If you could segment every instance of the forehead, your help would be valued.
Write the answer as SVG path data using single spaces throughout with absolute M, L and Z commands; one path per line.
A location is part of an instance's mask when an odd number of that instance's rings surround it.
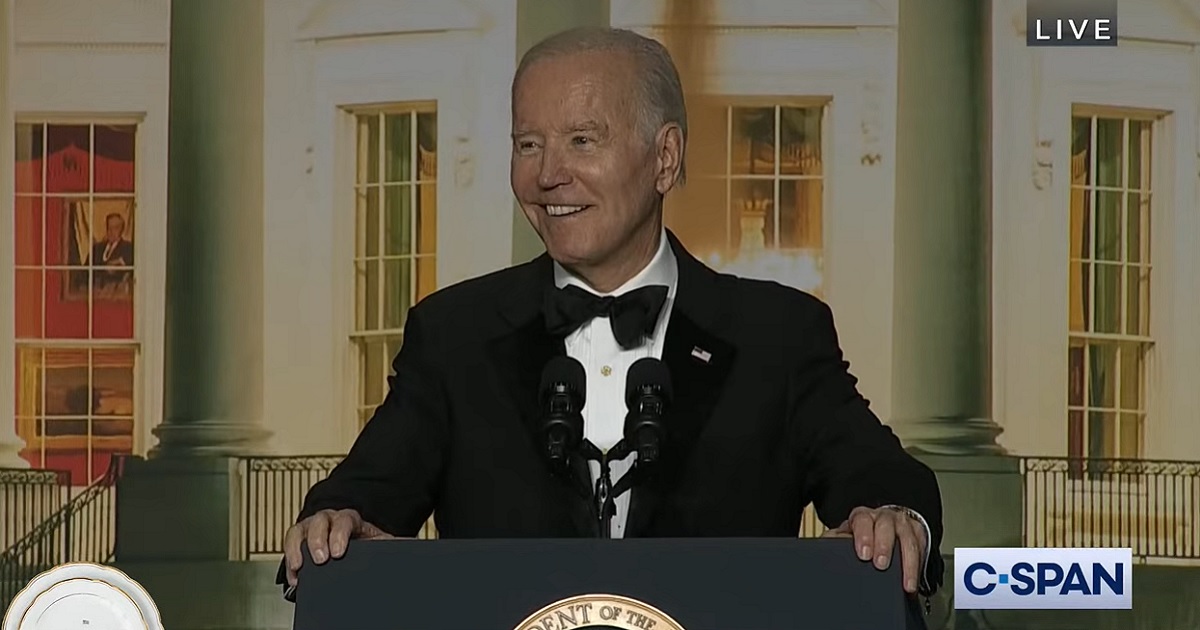
M 529 66 L 514 85 L 513 117 L 516 125 L 554 124 L 581 117 L 600 118 L 611 121 L 632 112 L 631 94 L 636 64 L 630 54 L 617 51 L 590 51 L 556 56 L 540 60 Z

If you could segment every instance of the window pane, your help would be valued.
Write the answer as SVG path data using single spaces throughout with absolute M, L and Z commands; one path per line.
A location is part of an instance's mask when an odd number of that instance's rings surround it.
M 45 229 L 46 265 L 80 267 L 88 264 L 92 251 L 93 231 L 92 222 L 93 214 L 90 202 L 80 198 L 48 197 L 45 201 L 46 222 Z
M 1091 289 L 1091 266 L 1088 262 L 1069 262 L 1069 329 L 1073 332 L 1081 332 L 1090 330 L 1090 315 L 1092 310 L 1090 301 Z
M 1072 187 L 1071 192 L 1070 225 L 1070 245 L 1069 256 L 1074 259 L 1092 259 L 1091 242 L 1091 235 L 1093 220 L 1091 204 L 1092 200 L 1092 194 L 1084 188 Z
M 414 302 L 419 301 L 437 290 L 436 281 L 436 259 L 433 257 L 426 257 L 422 256 L 414 259 L 414 263 L 416 267 L 417 282 L 416 293 Z
M 408 113 L 401 114 L 388 114 L 384 115 L 385 135 L 385 183 L 410 182 L 415 169 L 412 158 L 412 116 Z
M 775 173 L 775 116 L 776 110 L 772 107 L 740 108 L 734 107 L 732 111 L 732 129 L 731 170 L 732 174 L 753 174 L 770 175 Z
M 356 291 L 357 315 L 356 330 L 363 331 L 379 330 L 380 326 L 380 268 L 381 262 L 377 260 L 367 260 L 355 264 L 356 272 Z
M 362 363 L 362 376 L 363 398 L 360 402 L 366 406 L 377 406 L 382 402 L 384 395 L 384 386 L 387 373 L 387 360 L 385 353 L 384 339 L 378 338 L 371 338 L 363 342 Z
M 384 288 L 385 302 L 383 328 L 390 330 L 401 330 L 407 317 L 407 311 L 411 307 L 413 291 L 412 264 L 411 259 L 384 260 Z
M 1088 406 L 1109 409 L 1116 407 L 1116 392 L 1117 364 L 1116 349 L 1114 345 L 1105 343 L 1093 343 L 1089 345 L 1088 398 Z
M 1134 120 L 1129 123 L 1130 130 L 1129 151 L 1129 177 L 1128 188 L 1136 190 L 1149 190 L 1151 182 L 1150 170 L 1151 162 L 1151 133 L 1153 122 L 1145 120 Z
M 380 137 L 379 124 L 379 116 L 374 114 L 357 115 L 357 140 L 356 180 L 359 184 L 379 182 L 379 141 Z
M 1122 458 L 1139 458 L 1142 452 L 1143 416 L 1139 414 L 1122 413 L 1121 417 L 1119 439 L 1120 444 L 1118 456 Z
M 421 184 L 417 189 L 419 210 L 417 225 L 417 241 L 416 254 L 432 254 L 436 253 L 437 229 L 437 197 L 436 184 Z
M 90 272 L 84 270 L 48 270 L 45 274 L 44 309 L 44 328 L 46 337 L 52 339 L 85 339 L 89 337 L 89 304 Z
M 48 348 L 43 351 L 43 362 L 42 367 L 45 386 L 44 396 L 46 413 L 48 417 L 85 417 L 91 414 L 94 408 L 91 394 L 89 354 L 88 349 L 66 349 Z
M 92 266 L 92 338 L 116 338 L 131 339 L 133 335 L 134 299 L 135 264 L 134 207 L 131 199 L 96 199 L 93 207 L 92 222 L 97 236 L 91 245 L 90 262 Z
M 1127 197 L 1126 245 L 1127 257 L 1128 262 L 1141 262 L 1149 260 L 1149 221 L 1150 217 L 1149 208 L 1150 200 L 1148 194 L 1130 193 Z
M 16 378 L 15 415 L 31 418 L 43 416 L 42 379 L 43 348 L 34 346 L 17 345 L 16 350 Z M 26 433 L 18 433 L 24 437 Z
M 403 255 L 412 254 L 414 216 L 412 210 L 413 186 L 409 185 L 393 186 L 384 188 L 385 206 L 385 246 L 384 255 L 390 256 Z
M 1089 412 L 1088 417 L 1088 456 L 1094 458 L 1113 458 L 1117 456 L 1116 445 L 1116 414 L 1108 412 Z
M 18 194 L 27 193 L 44 193 L 43 182 L 44 130 L 43 125 L 25 124 L 17 124 L 15 132 L 15 189 Z
M 380 242 L 381 238 L 379 204 L 379 188 L 374 186 L 358 189 L 356 193 L 356 255 L 360 257 L 374 257 L 379 255 Z
M 1149 314 L 1150 310 L 1150 281 L 1148 268 L 1135 266 L 1127 267 L 1128 281 L 1126 292 L 1126 322 L 1125 333 L 1129 335 L 1142 336 L 1150 336 Z
M 729 223 L 733 250 L 759 251 L 773 244 L 767 237 L 766 217 L 774 204 L 774 183 L 770 180 L 751 180 L 742 179 L 731 182 L 730 212 Z
M 1095 260 L 1118 261 L 1122 259 L 1121 243 L 1121 193 L 1110 191 L 1096 191 L 1096 200 Z
M 822 144 L 821 132 L 823 107 L 780 107 L 780 173 L 786 175 L 819 176 L 823 174 Z
M 17 339 L 39 339 L 44 337 L 42 305 L 45 294 L 43 283 L 44 272 L 39 269 L 17 269 L 15 273 L 15 334 Z
M 1122 185 L 1122 171 L 1123 165 L 1122 154 L 1124 149 L 1123 142 L 1124 120 L 1116 119 L 1098 118 L 1096 122 L 1096 143 L 1097 147 L 1096 166 L 1096 181 L 1098 186 L 1117 187 Z
M 1123 272 L 1120 264 L 1097 264 L 1095 268 L 1096 278 L 1095 277 L 1094 324 L 1093 331 L 1099 333 L 1121 333 L 1121 322 L 1122 297 L 1121 288 Z
M 1068 389 L 1068 405 L 1076 407 L 1084 406 L 1085 375 L 1084 346 L 1080 340 L 1072 339 L 1070 343 L 1068 362 L 1069 366 Z
M 789 249 L 821 250 L 822 244 L 822 217 L 823 179 L 805 179 L 803 180 L 781 180 L 780 186 L 779 247 Z M 769 232 L 773 227 L 773 222 L 769 222 L 768 227 Z
M 1090 175 L 1091 165 L 1090 161 L 1091 137 L 1091 117 L 1075 117 L 1073 121 L 1071 153 L 1072 157 L 1072 180 L 1078 184 L 1089 184 L 1093 181 Z
M 418 178 L 422 181 L 435 181 L 437 176 L 437 116 L 436 112 L 418 114 L 419 173 Z
M 1068 456 L 1074 458 L 1082 457 L 1084 453 L 1084 424 L 1083 419 L 1084 415 L 1084 411 L 1070 411 L 1068 415 Z
M 92 350 L 93 356 L 92 385 L 94 392 L 95 405 L 94 414 L 102 416 L 134 417 L 135 413 L 135 388 L 134 381 L 135 355 L 133 349 L 123 348 L 96 348 Z
M 94 191 L 102 193 L 133 193 L 135 184 L 135 137 L 136 127 L 131 125 L 118 126 L 98 125 L 94 131 L 96 152 L 95 163 L 95 182 Z
M 24 266 L 42 266 L 44 247 L 42 197 L 33 197 L 19 196 L 15 198 L 14 213 L 15 264 L 19 267 Z
M 87 193 L 91 186 L 91 128 L 87 125 L 47 125 L 47 162 L 45 167 L 46 191 L 50 193 Z
M 1125 344 L 1121 347 L 1120 356 L 1121 367 L 1120 378 L 1120 409 L 1140 411 L 1144 408 L 1142 381 L 1144 374 L 1144 358 L 1142 348 L 1137 344 Z

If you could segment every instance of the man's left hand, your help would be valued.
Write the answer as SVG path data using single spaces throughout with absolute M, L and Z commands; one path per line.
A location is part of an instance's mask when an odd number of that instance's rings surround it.
M 900 546 L 904 590 L 909 593 L 917 593 L 925 547 L 927 543 L 924 528 L 920 523 L 901 511 L 888 508 L 874 508 L 859 507 L 852 510 L 847 520 L 837 527 L 826 532 L 824 537 L 852 537 L 858 557 L 865 562 L 874 559 L 875 566 L 882 571 L 889 566 L 894 546 L 898 542 Z

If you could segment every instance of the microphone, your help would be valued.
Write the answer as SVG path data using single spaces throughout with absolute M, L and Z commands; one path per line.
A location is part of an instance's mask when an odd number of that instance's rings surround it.
M 660 459 L 660 447 L 666 441 L 667 433 L 664 421 L 673 399 L 673 393 L 669 371 L 665 363 L 657 359 L 647 357 L 638 360 L 627 370 L 626 401 L 628 410 L 623 431 L 625 440 L 637 453 L 636 465 L 652 465 Z
M 543 369 L 539 391 L 539 402 L 544 414 L 541 427 L 545 440 L 546 454 L 552 465 L 558 470 L 565 470 L 569 454 L 578 447 L 583 437 L 583 423 L 582 410 L 585 400 L 586 378 L 584 368 L 578 360 L 564 356 L 558 356 L 551 359 Z

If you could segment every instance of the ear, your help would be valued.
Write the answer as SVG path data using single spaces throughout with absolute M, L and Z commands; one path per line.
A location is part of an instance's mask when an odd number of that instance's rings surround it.
M 682 170 L 684 151 L 684 139 L 680 125 L 673 123 L 667 123 L 658 132 L 655 139 L 655 146 L 657 153 L 657 163 L 656 188 L 659 193 L 664 195 L 672 189 L 679 180 Z

